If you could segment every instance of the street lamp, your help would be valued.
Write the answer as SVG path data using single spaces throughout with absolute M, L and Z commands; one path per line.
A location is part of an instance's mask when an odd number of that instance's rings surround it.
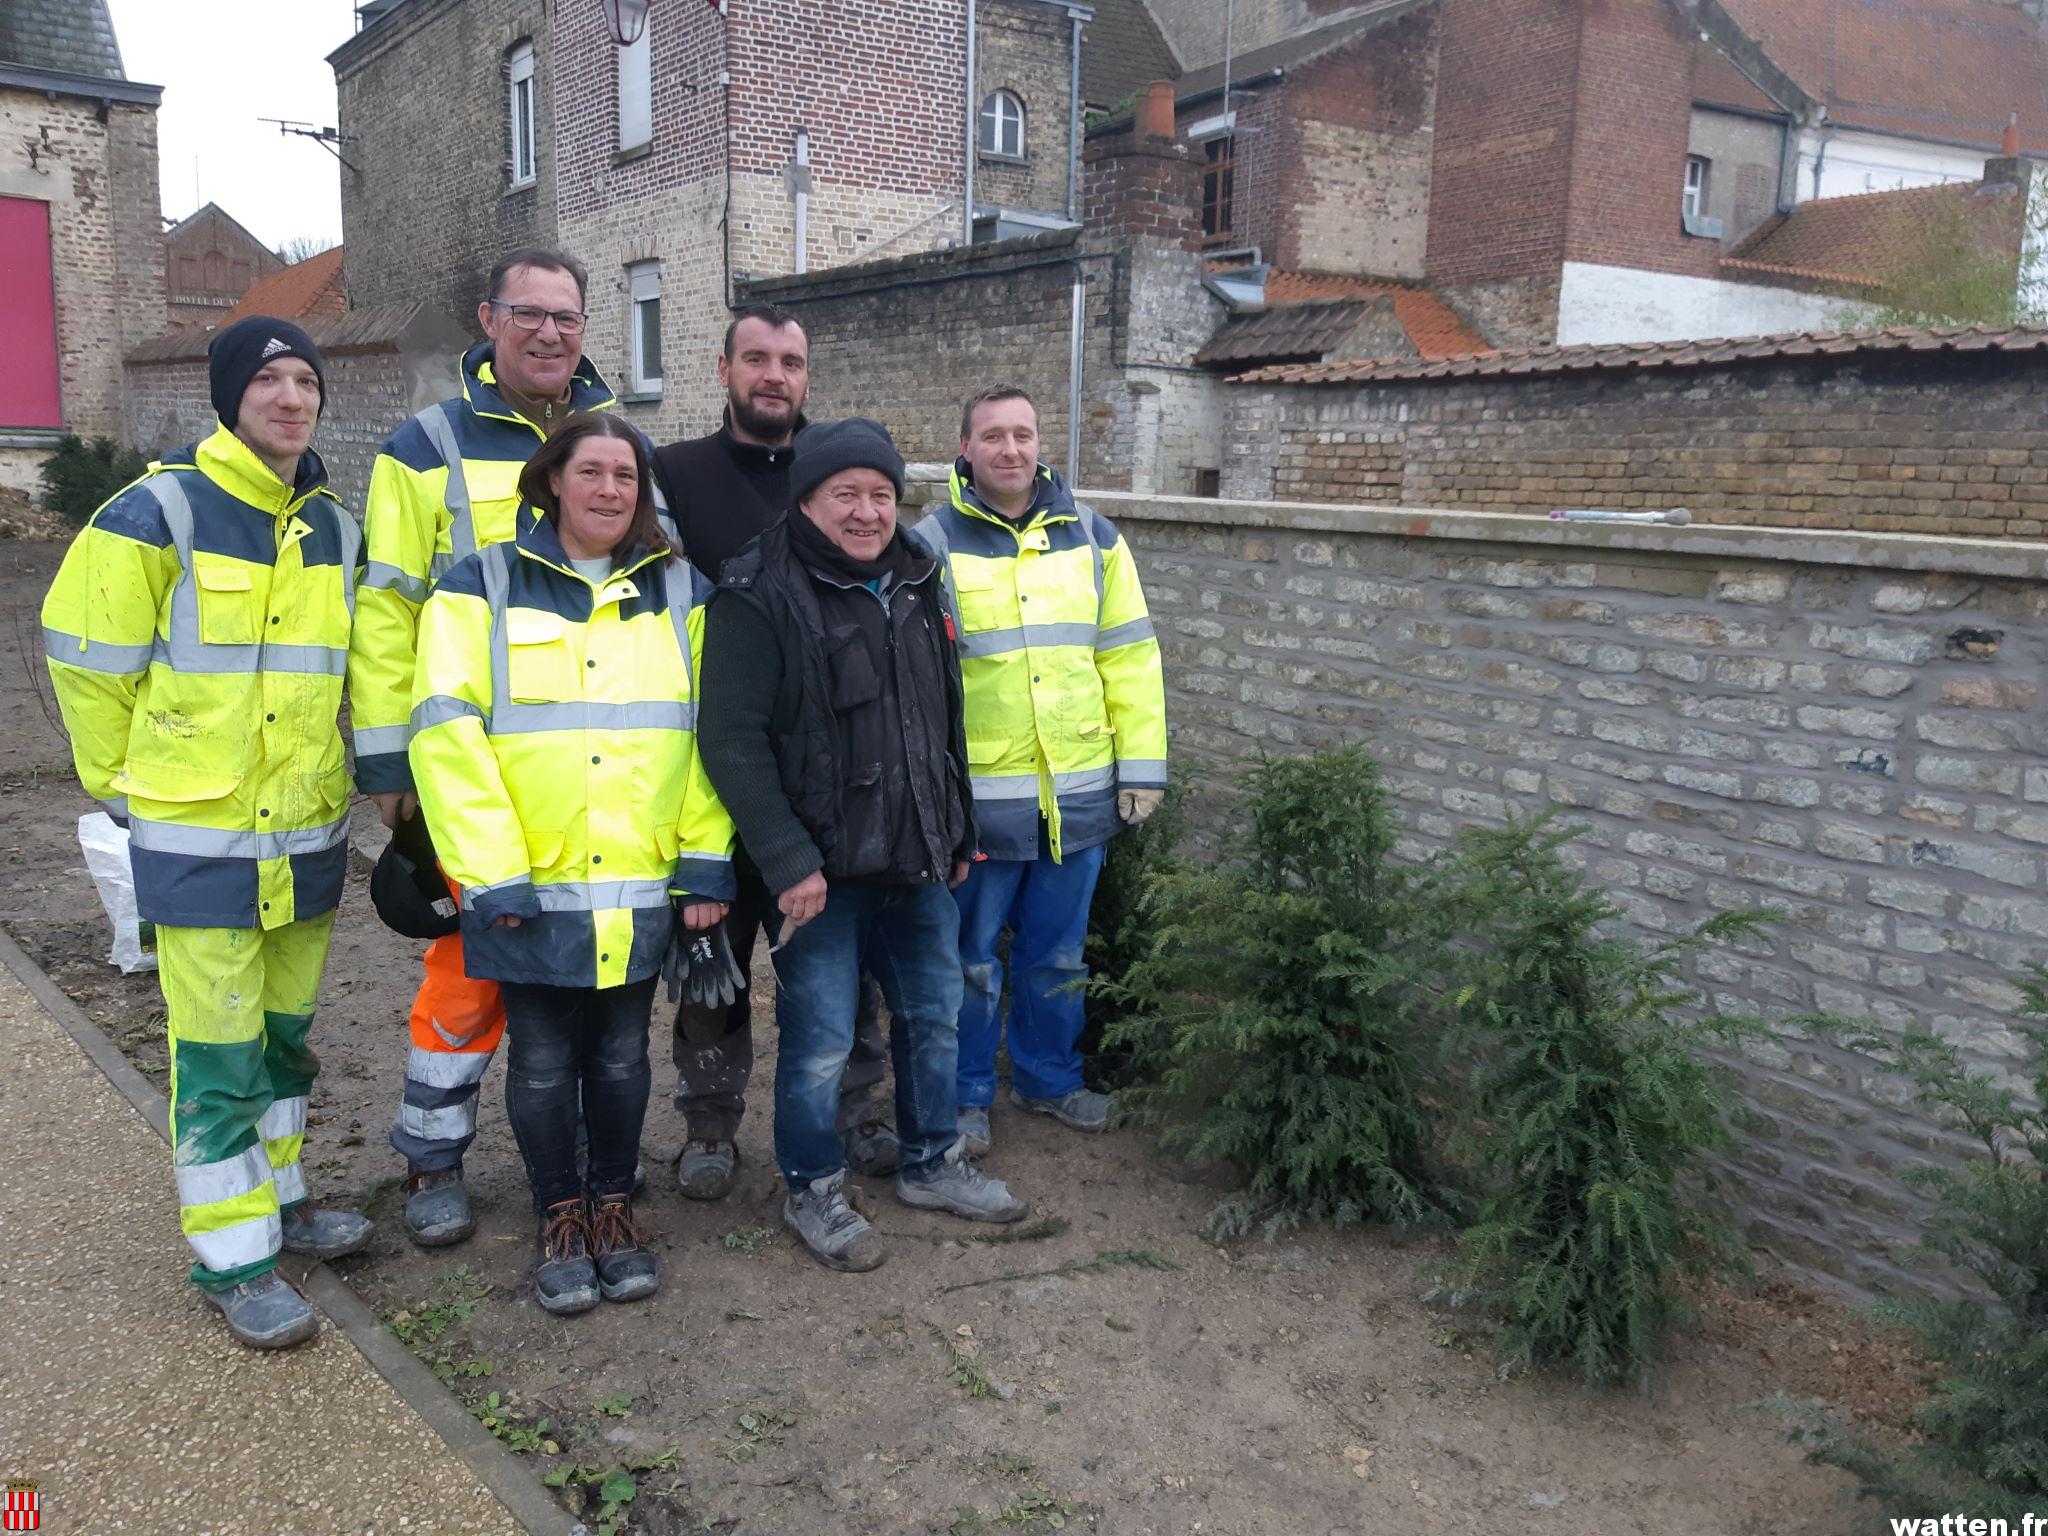
M 626 47 L 637 43 L 645 31 L 652 0 L 600 0 L 610 38 L 619 46 Z

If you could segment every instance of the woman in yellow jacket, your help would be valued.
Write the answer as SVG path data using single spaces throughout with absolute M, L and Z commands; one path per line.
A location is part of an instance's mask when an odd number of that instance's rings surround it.
M 718 923 L 732 894 L 731 822 L 700 767 L 695 731 L 706 584 L 659 531 L 644 441 L 613 416 L 576 414 L 533 456 L 520 477 L 520 494 L 541 516 L 521 518 L 516 538 L 461 561 L 442 578 L 422 612 L 408 751 L 443 869 L 458 886 L 468 974 L 502 984 L 510 1042 L 507 1113 L 529 1174 L 540 1229 L 535 1292 L 544 1309 L 563 1315 L 652 1293 L 659 1264 L 638 1233 L 629 1200 L 651 1080 L 646 1044 L 653 993 L 677 917 L 693 931 Z M 576 1171 L 579 1105 L 588 1128 L 588 1179 Z

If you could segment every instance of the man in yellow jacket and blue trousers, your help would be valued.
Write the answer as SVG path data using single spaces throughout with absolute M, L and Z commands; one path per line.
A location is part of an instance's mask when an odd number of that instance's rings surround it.
M 1106 1126 L 1112 1102 L 1082 1083 L 1084 947 L 1090 903 L 1109 839 L 1156 811 L 1166 788 L 1166 734 L 1161 656 L 1131 550 L 1109 521 L 1075 500 L 1062 479 L 1040 461 L 1035 407 L 1022 389 L 986 389 L 965 406 L 950 505 L 934 510 L 914 531 L 947 561 L 958 618 L 967 752 L 979 830 L 979 857 L 957 892 L 965 995 L 960 1021 L 957 1082 L 959 1127 L 970 1155 L 988 1151 L 1003 978 L 996 951 L 1004 927 L 1012 930 L 1009 1032 L 1013 1105 L 1086 1132 Z
M 325 485 L 325 468 L 309 446 L 325 396 L 322 359 L 304 330 L 285 321 L 252 316 L 222 331 L 210 345 L 210 390 L 221 428 L 197 446 L 169 455 L 99 509 L 69 550 L 41 613 L 46 655 L 83 787 L 129 828 L 139 916 L 155 925 L 172 1060 L 170 1119 L 182 1228 L 198 1259 L 190 1275 L 244 1344 L 276 1349 L 317 1332 L 314 1309 L 274 1271 L 280 1247 L 327 1259 L 359 1250 L 372 1229 L 361 1215 L 314 1206 L 300 1165 L 309 1094 L 318 1065 L 307 1039 L 346 869 L 348 789 L 338 719 L 362 542 L 354 521 Z

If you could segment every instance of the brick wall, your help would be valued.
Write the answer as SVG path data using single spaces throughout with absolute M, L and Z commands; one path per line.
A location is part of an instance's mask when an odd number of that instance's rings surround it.
M 1191 71 L 1220 61 L 1224 57 L 1226 36 L 1226 7 L 1217 0 L 1143 0 L 1184 68 Z M 1231 0 L 1230 37 L 1239 55 L 1285 38 L 1306 24 L 1312 15 L 1301 0 Z
M 489 270 L 502 253 L 519 246 L 556 244 L 556 163 L 549 108 L 557 61 L 542 0 L 415 0 L 343 44 L 334 54 L 341 130 L 357 140 L 346 152 L 359 171 L 340 171 L 350 301 L 355 306 L 422 304 L 435 314 L 472 329 Z M 518 190 L 510 186 L 510 134 L 506 71 L 509 53 L 521 41 L 531 41 L 536 53 L 536 182 Z
M 1225 493 L 1301 501 L 1364 501 L 1542 514 L 1556 507 L 1689 508 L 1696 521 L 2036 539 L 2048 534 L 2048 454 L 2039 435 L 2037 366 L 2026 357 L 1985 354 L 1786 358 L 1764 363 L 1346 386 L 1231 386 Z
M 977 162 L 975 199 L 978 204 L 1065 214 L 1072 105 L 1070 23 L 1063 11 L 1029 0 L 995 0 L 978 8 L 977 104 L 996 89 L 1011 90 L 1026 106 L 1025 163 L 1020 165 L 981 155 Z
M 1761 944 L 1702 958 L 1697 978 L 1717 1007 L 1779 1018 L 1813 1009 L 1932 1025 L 1989 1068 L 2015 1068 L 2012 980 L 2048 939 L 2048 786 L 2038 705 L 2047 680 L 2048 548 L 1874 535 L 1572 526 L 1495 516 L 1144 499 L 1091 495 L 1133 543 L 1165 649 L 1175 759 L 1196 783 L 1213 783 L 1250 753 L 1362 740 L 1386 763 L 1413 854 L 1444 844 L 1459 828 L 1559 806 L 1586 832 L 1570 850 L 1646 939 L 1674 935 L 1719 910 L 1769 908 L 1773 923 Z M 1955 1148 L 1872 1063 L 1783 1029 L 1739 1062 L 1747 1102 L 1731 1167 L 1749 1237 L 1791 1261 L 1863 1291 L 1893 1291 L 1925 1282 L 1910 1206 L 1888 1174 Z

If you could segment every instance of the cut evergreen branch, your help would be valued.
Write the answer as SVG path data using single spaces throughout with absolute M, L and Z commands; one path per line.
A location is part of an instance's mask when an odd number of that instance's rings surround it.
M 1148 1249 L 1099 1251 L 1093 1258 L 1033 1271 L 1005 1272 L 994 1276 L 960 1282 L 941 1287 L 939 1294 L 946 1294 L 970 1288 L 1042 1278 L 1075 1276 L 1106 1273 L 1117 1267 L 1132 1267 L 1159 1270 L 1177 1270 L 1182 1266 L 1155 1250 Z
M 1147 951 L 1156 915 L 1150 892 L 1155 876 L 1175 866 L 1177 849 L 1186 829 L 1186 783 L 1171 778 L 1161 805 L 1145 822 L 1110 841 L 1092 899 L 1084 954 L 1090 972 L 1101 983 L 1084 987 L 1085 1024 L 1080 1043 L 1087 1085 L 1111 1093 L 1130 1084 L 1136 1066 L 1130 1050 L 1105 1044 L 1105 1030 L 1127 1011 L 1128 999 L 1122 981 Z
M 1409 1223 L 1433 1217 L 1448 1200 L 1432 1168 L 1433 1127 L 1419 1096 L 1430 1058 L 1429 990 L 1440 985 L 1447 953 L 1428 879 L 1393 858 L 1398 829 L 1374 761 L 1362 748 L 1347 747 L 1302 758 L 1261 761 L 1243 775 L 1242 827 L 1214 867 L 1165 866 L 1150 872 L 1146 912 L 1152 928 L 1124 977 L 1102 982 L 1121 1012 L 1105 1032 L 1108 1046 L 1129 1051 L 1140 1083 L 1123 1100 L 1138 1120 L 1161 1126 L 1165 1145 L 1193 1162 L 1227 1162 L 1244 1181 L 1244 1193 L 1211 1214 L 1210 1231 L 1229 1236 L 1262 1222 L 1269 1234 L 1301 1221 Z
M 1467 1102 L 1484 1132 L 1471 1138 L 1485 1202 L 1433 1298 L 1480 1306 L 1500 1324 L 1495 1346 L 1507 1365 L 1564 1368 L 1589 1385 L 1642 1380 L 1682 1317 L 1686 1282 L 1736 1252 L 1719 1225 L 1686 1191 L 1705 1176 L 1700 1154 L 1724 1144 L 1732 1098 L 1725 1074 L 1699 1054 L 1762 1030 L 1758 1021 L 1705 1013 L 1680 973 L 1692 952 L 1754 932 L 1754 914 L 1724 913 L 1683 939 L 1647 945 L 1615 932 L 1622 913 L 1557 855 L 1572 835 L 1546 816 L 1501 829 L 1473 829 L 1460 838 L 1458 889 L 1484 923 L 1470 925 L 1485 944 L 1463 955 L 1452 1042 L 1470 1066 Z

